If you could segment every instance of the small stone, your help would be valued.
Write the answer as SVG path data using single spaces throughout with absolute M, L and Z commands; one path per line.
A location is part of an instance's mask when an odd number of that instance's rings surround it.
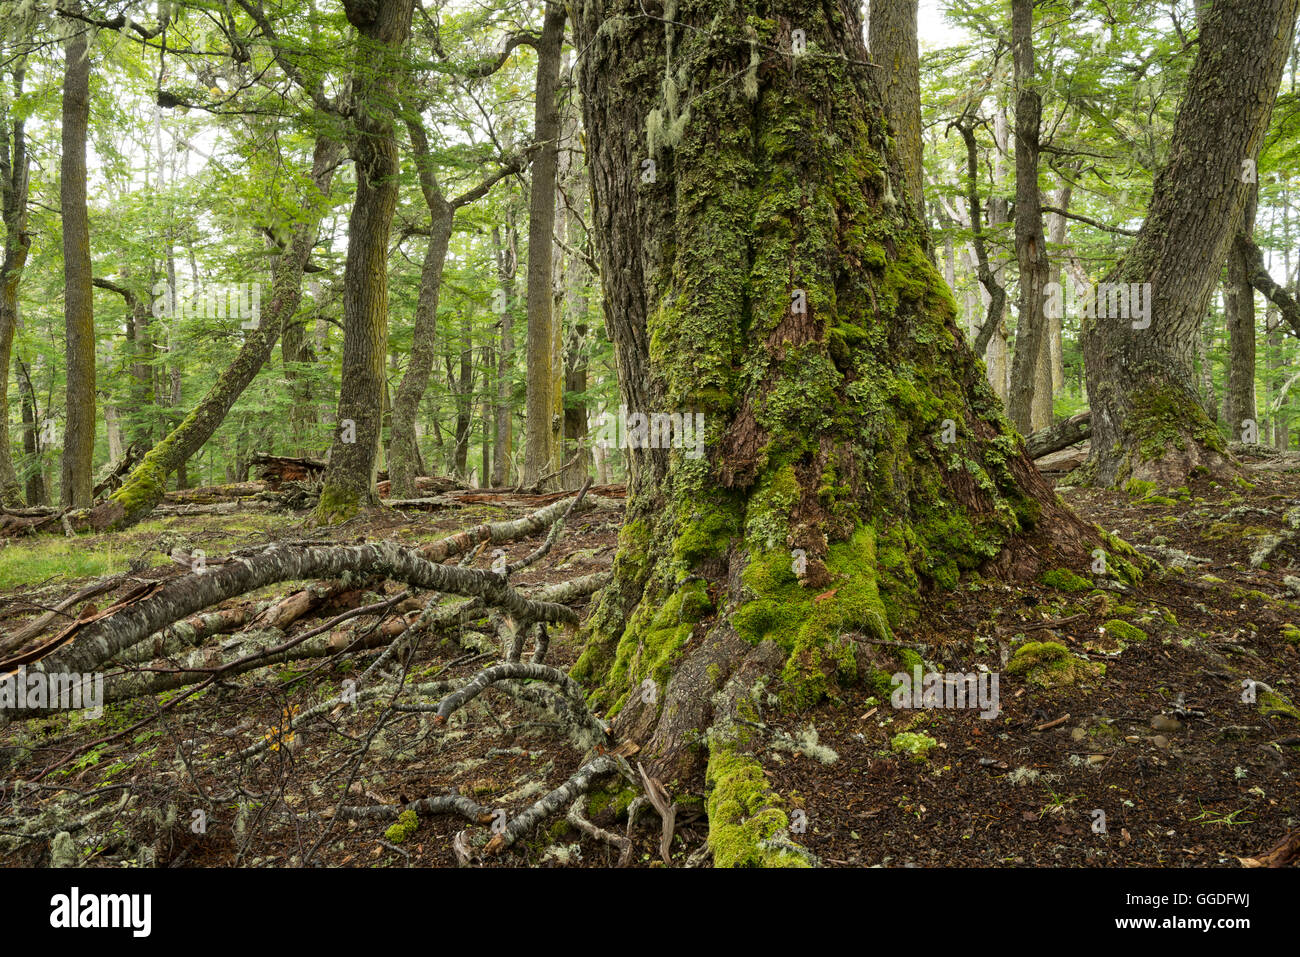
M 1182 722 L 1171 716 L 1161 714 L 1153 717 L 1150 723 L 1153 729 L 1160 732 L 1176 732 L 1182 729 Z
M 1094 765 L 1103 763 L 1108 760 L 1108 756 L 1103 754 L 1092 754 L 1087 757 L 1087 762 Z
M 1170 744 L 1169 739 L 1163 735 L 1155 735 L 1151 740 L 1156 747 L 1163 749 L 1167 749 Z

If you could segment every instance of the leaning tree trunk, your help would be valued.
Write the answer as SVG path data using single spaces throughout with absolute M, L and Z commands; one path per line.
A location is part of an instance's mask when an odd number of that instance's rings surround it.
M 356 192 L 349 220 L 343 296 L 344 342 L 336 427 L 316 516 L 324 524 L 349 518 L 360 506 L 376 504 L 375 481 L 376 461 L 381 435 L 386 379 L 388 303 L 387 246 L 398 195 L 399 158 L 393 123 L 393 103 L 401 70 L 397 57 L 409 34 L 413 6 L 406 0 L 344 0 L 348 20 L 357 30 L 358 69 L 353 79 L 353 124 L 349 146 L 356 172 Z
M 577 11 L 576 46 L 583 51 L 581 84 L 607 325 L 615 342 L 624 404 L 632 411 L 704 415 L 705 448 L 637 448 L 614 579 L 586 627 L 586 646 L 575 669 L 661 781 L 697 788 L 703 771 L 715 864 L 781 863 L 789 859 L 773 844 L 787 818 L 763 781 L 751 694 L 765 684 L 789 708 L 807 708 L 859 673 L 855 635 L 881 638 L 916 621 L 921 591 L 952 586 L 965 569 L 1012 576 L 1037 569 L 1042 559 L 1081 567 L 1094 541 L 1026 459 L 957 324 L 952 295 L 924 251 L 925 229 L 910 204 L 898 200 L 902 171 L 887 146 L 886 119 L 862 42 L 856 2 L 699 0 L 647 18 L 638 0 L 586 0 Z
M 90 43 L 94 29 L 79 21 L 69 20 L 62 102 L 60 193 L 63 251 L 66 378 L 65 430 L 60 495 L 63 505 L 83 507 L 91 503 L 93 478 L 92 474 L 96 424 L 95 353 L 92 274 L 86 189 L 86 152 L 89 109 Z
M 427 387 L 435 356 L 436 321 L 442 277 L 454 223 L 455 209 L 444 197 L 437 183 L 424 129 L 418 121 L 412 119 L 408 125 L 421 188 L 430 213 L 429 240 L 422 265 L 419 290 L 416 304 L 412 346 L 407 369 L 395 394 L 391 423 L 389 461 L 390 495 L 394 498 L 411 498 L 415 496 L 417 467 L 419 453 L 415 429 L 418 409 Z
M 1198 52 L 1174 129 L 1168 164 L 1158 174 L 1148 215 L 1130 251 L 1098 290 L 1098 316 L 1085 322 L 1082 338 L 1093 433 L 1088 469 L 1097 483 L 1115 486 L 1131 478 L 1181 486 L 1194 468 L 1224 474 L 1232 469 L 1224 441 L 1198 399 L 1194 372 L 1198 332 L 1244 208 L 1288 53 L 1300 0 L 1217 0 L 1202 21 Z
M 258 373 L 273 350 L 286 315 L 294 313 L 300 304 L 302 275 L 310 254 L 325 207 L 322 197 L 326 196 L 341 152 L 340 145 L 321 136 L 315 146 L 311 179 L 316 195 L 308 197 L 304 203 L 306 220 L 295 226 L 287 254 L 279 258 L 272 285 L 270 301 L 262 311 L 258 328 L 250 333 L 234 359 L 196 407 L 137 465 L 120 488 L 91 512 L 90 523 L 95 528 L 118 528 L 133 524 L 148 514 L 165 495 L 168 476 L 179 469 L 218 429 L 236 400 Z

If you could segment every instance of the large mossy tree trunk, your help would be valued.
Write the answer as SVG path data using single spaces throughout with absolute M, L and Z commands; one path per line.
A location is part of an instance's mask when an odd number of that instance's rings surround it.
M 60 200 L 62 229 L 66 375 L 64 436 L 60 495 L 63 506 L 88 507 L 92 497 L 92 476 L 96 426 L 95 351 L 92 274 L 86 187 L 86 155 L 90 92 L 90 48 L 95 30 L 78 21 L 68 20 L 69 37 L 65 46 L 66 59 L 63 84 L 60 172 Z M 72 3 L 69 10 L 79 12 L 80 4 Z
M 1168 162 L 1157 175 L 1148 216 L 1127 256 L 1107 277 L 1099 291 L 1107 301 L 1096 311 L 1107 315 L 1085 321 L 1082 338 L 1093 433 L 1087 470 L 1093 482 L 1116 486 L 1134 478 L 1167 486 L 1182 485 L 1195 468 L 1226 475 L 1232 467 L 1223 439 L 1198 398 L 1195 376 L 1197 341 L 1208 305 L 1241 218 L 1288 54 L 1300 0 L 1216 0 L 1201 22 L 1197 56 L 1175 125 Z M 1120 298 L 1129 290 L 1144 296 L 1150 313 L 1134 319 Z
M 259 326 L 248 334 L 235 358 L 191 412 L 163 440 L 153 447 L 117 490 L 107 500 L 90 511 L 90 526 L 97 528 L 122 528 L 143 519 L 164 497 L 168 477 L 182 467 L 220 427 L 230 409 L 270 357 L 286 317 L 296 312 L 301 300 L 302 277 L 325 212 L 332 177 L 343 153 L 339 144 L 322 136 L 317 140 L 314 151 L 311 179 L 304 196 L 304 220 L 295 226 L 285 255 L 278 257 L 272 280 L 270 300 L 260 311 Z
M 348 147 L 356 170 L 356 190 L 348 227 L 348 246 L 344 272 L 343 308 L 344 340 L 336 427 L 316 515 L 322 524 L 346 520 L 361 507 L 376 504 L 375 476 L 385 402 L 388 317 L 388 242 L 399 191 L 399 158 L 394 126 L 399 78 L 407 74 L 398 59 L 410 32 L 413 5 L 407 0 L 345 0 L 344 7 L 349 22 L 357 31 Z
M 794 710 L 812 706 L 842 683 L 864 677 L 855 635 L 881 638 L 915 623 L 926 590 L 951 588 L 966 570 L 1017 577 L 1037 570 L 1044 561 L 1082 568 L 1094 535 L 1063 507 L 1023 453 L 959 328 L 952 295 L 924 251 L 925 227 L 900 195 L 901 166 L 887 148 L 886 118 L 862 43 L 858 4 L 703 0 L 642 8 L 638 0 L 586 0 L 576 26 L 606 321 L 616 346 L 623 402 L 629 410 L 705 415 L 705 455 L 686 449 L 631 449 L 632 480 L 613 578 L 587 625 L 586 646 L 574 672 L 616 720 L 618 733 L 642 744 L 645 764 L 672 788 L 697 789 L 703 775 L 716 865 L 797 861 L 780 847 L 781 799 L 766 789 L 751 724 L 769 693 Z

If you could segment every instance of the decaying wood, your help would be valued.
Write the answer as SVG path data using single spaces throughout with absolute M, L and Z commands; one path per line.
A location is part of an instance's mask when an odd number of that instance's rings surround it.
M 1026 452 L 1031 459 L 1037 459 L 1075 444 L 1089 438 L 1091 433 L 1091 410 L 1086 410 L 1048 428 L 1033 433 L 1025 438 Z
M 267 490 L 276 491 L 286 482 L 317 482 L 323 475 L 328 464 L 324 461 L 302 457 L 277 456 L 264 453 L 255 453 L 250 459 L 250 463 L 257 471 L 258 478 L 265 482 Z

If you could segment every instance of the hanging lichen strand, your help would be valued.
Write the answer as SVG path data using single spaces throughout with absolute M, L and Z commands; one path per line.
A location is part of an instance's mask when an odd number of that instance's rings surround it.
M 1033 548 L 1006 548 L 1050 511 L 1060 547 L 1056 562 L 1082 561 L 1088 534 L 1062 507 L 1024 457 L 976 360 L 958 335 L 953 299 L 922 248 L 925 227 L 892 190 L 885 126 L 853 5 L 713 3 L 664 8 L 665 23 L 635 18 L 636 4 L 614 4 L 580 18 L 579 43 L 590 46 L 582 73 L 610 323 L 624 364 L 624 401 L 705 414 L 708 455 L 694 460 L 679 451 L 642 451 L 612 583 L 588 626 L 586 648 L 574 674 L 595 687 L 594 701 L 617 717 L 620 732 L 642 742 L 661 779 L 688 783 L 698 772 L 707 744 L 711 834 L 719 864 L 793 859 L 769 839 L 784 826 L 780 811 L 739 828 L 764 793 L 746 724 L 771 702 L 806 709 L 858 675 L 853 634 L 887 637 L 894 628 L 917 626 L 918 597 L 929 586 L 951 587 L 966 569 L 1038 563 Z M 674 121 L 673 101 L 689 103 L 689 123 Z

